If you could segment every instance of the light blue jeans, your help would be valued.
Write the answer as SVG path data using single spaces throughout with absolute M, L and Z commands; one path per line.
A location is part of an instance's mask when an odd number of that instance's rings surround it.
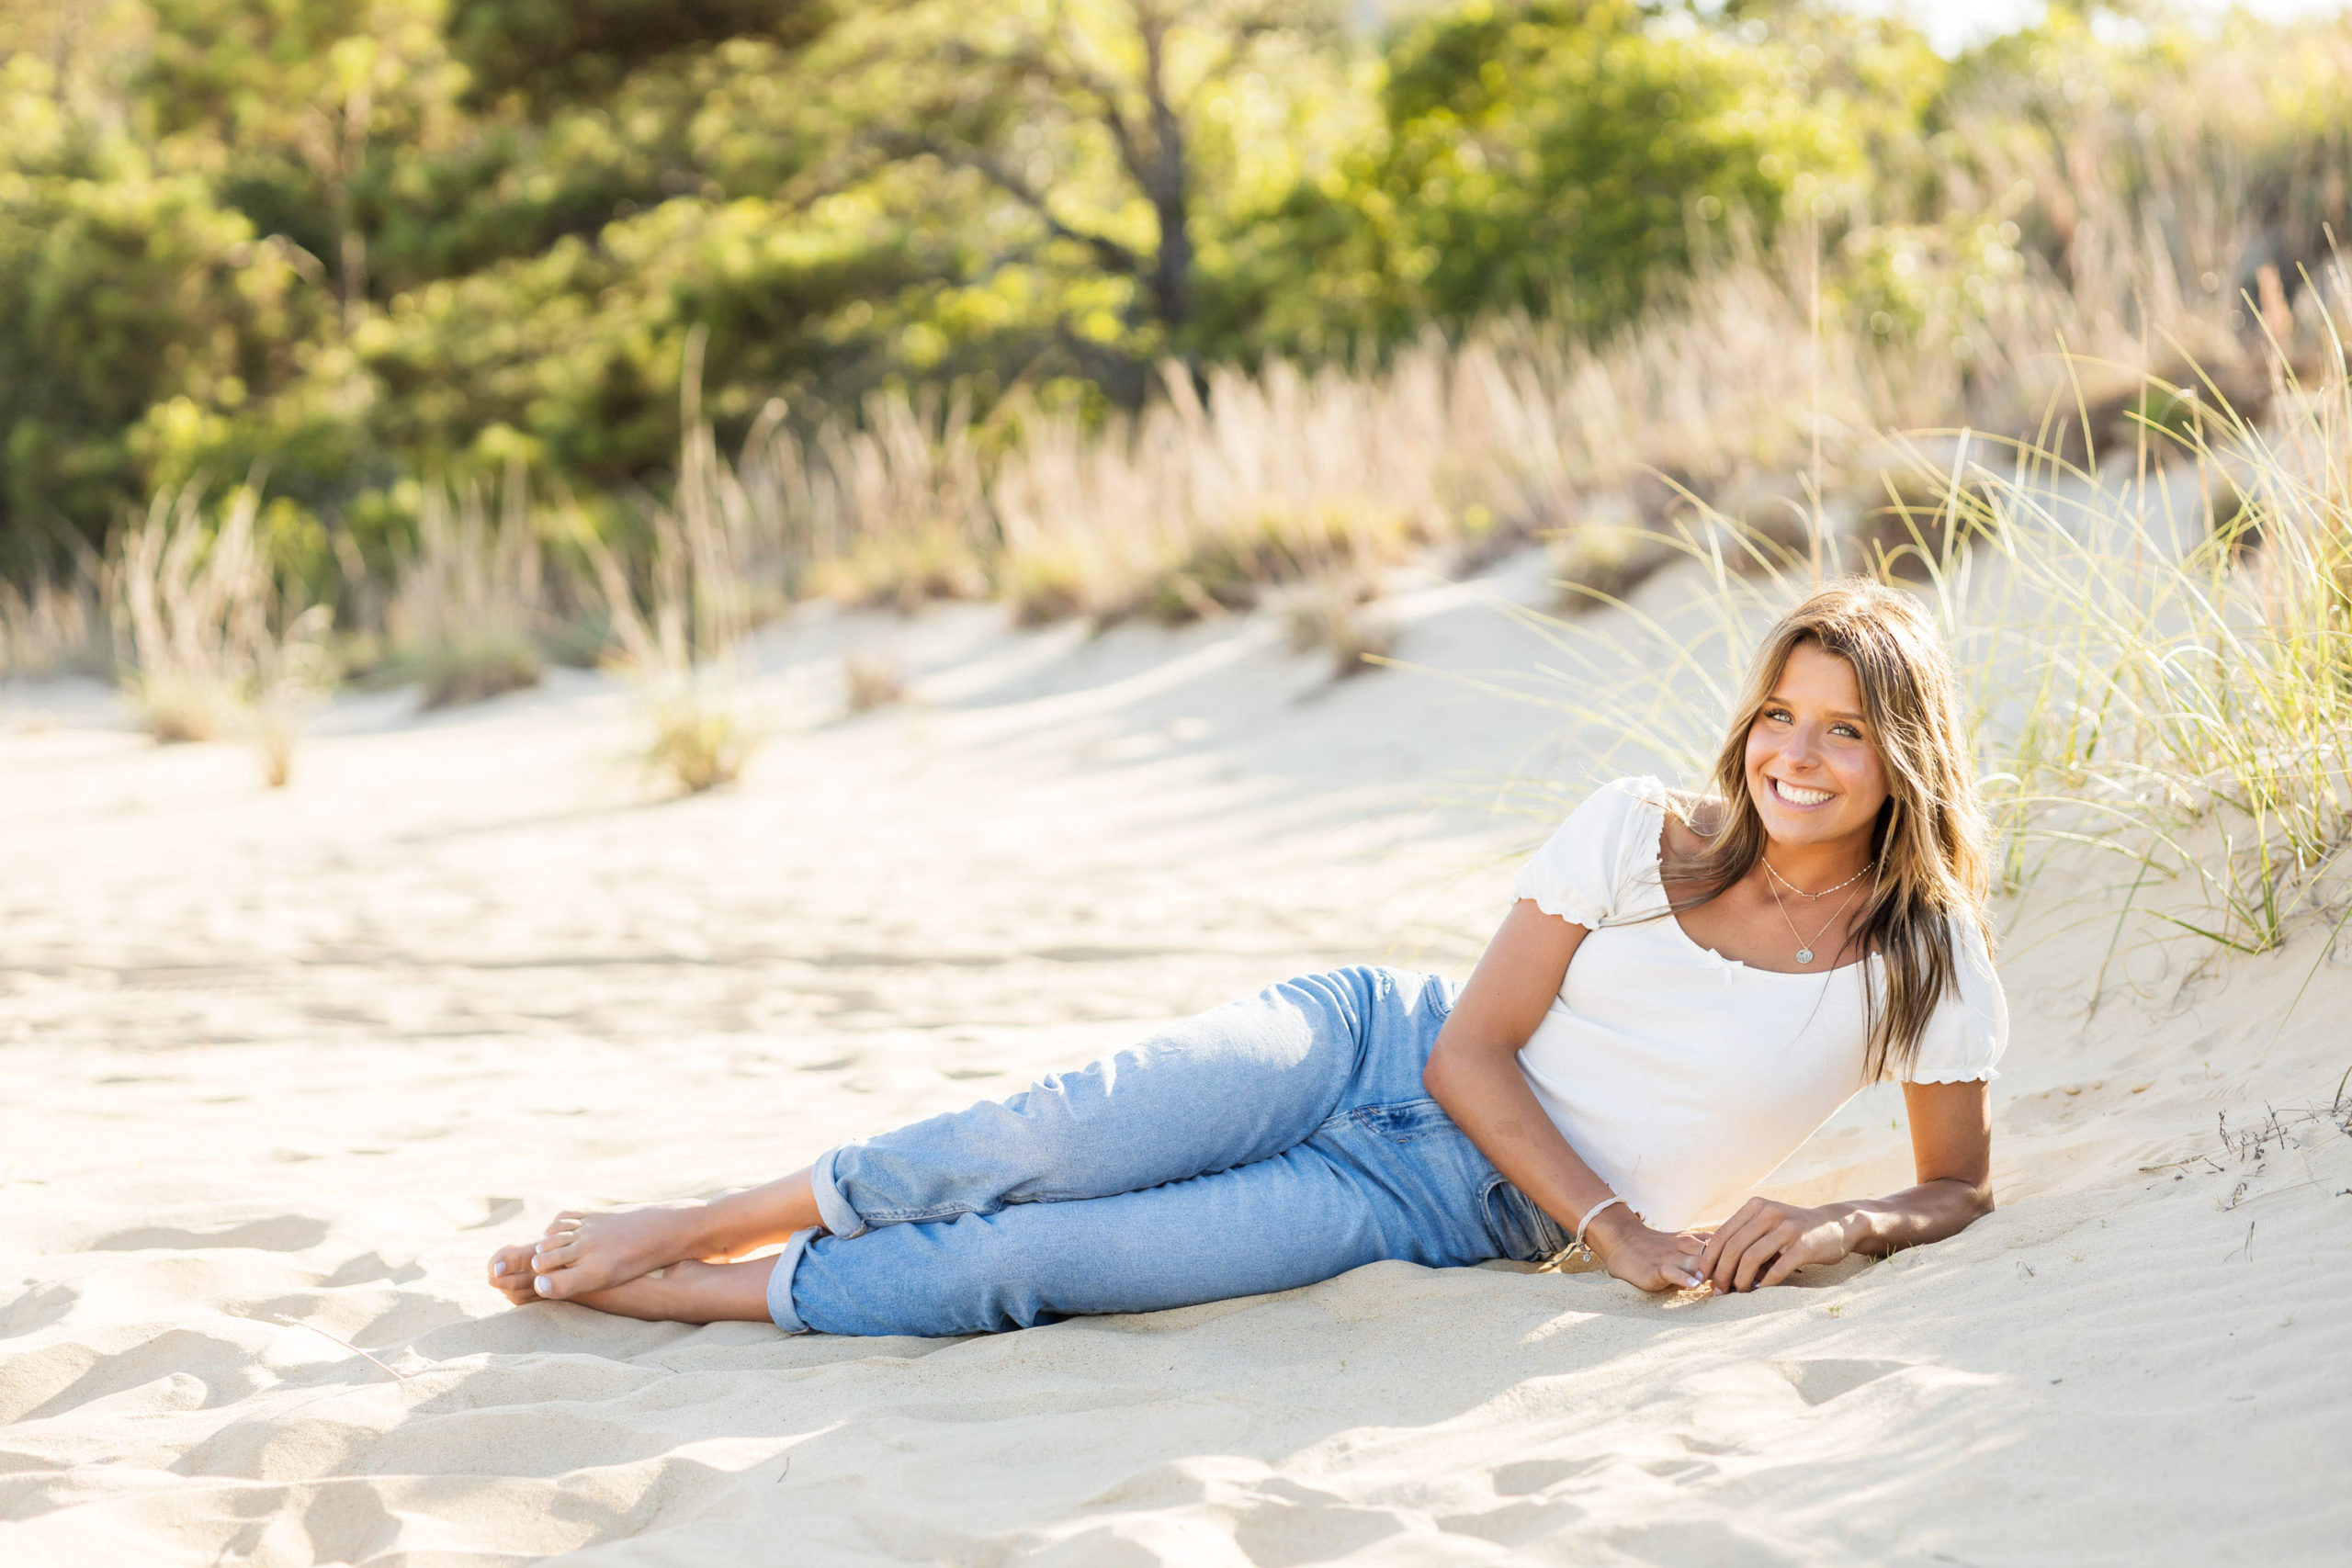
M 1421 1072 L 1453 996 L 1442 977 L 1362 966 L 1288 981 L 1204 1014 L 1075 1073 L 1052 1075 L 1001 1103 L 984 1103 L 828 1151 L 813 1166 L 814 1193 L 826 1229 L 795 1235 L 770 1277 L 769 1310 L 782 1328 L 837 1334 L 944 1336 L 1026 1326 L 1079 1314 L 1143 1312 L 1299 1287 L 1385 1258 L 1439 1267 L 1549 1256 L 1566 1243 L 1560 1228 L 1505 1180 L 1422 1089 Z

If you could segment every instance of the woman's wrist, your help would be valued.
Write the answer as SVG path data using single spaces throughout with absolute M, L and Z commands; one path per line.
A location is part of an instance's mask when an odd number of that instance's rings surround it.
M 1604 1264 L 1609 1262 L 1611 1254 L 1626 1236 L 1638 1230 L 1646 1228 L 1629 1205 L 1620 1201 L 1610 1205 L 1606 1210 L 1589 1213 L 1584 1224 L 1584 1240 L 1589 1250 Z
M 1837 1224 L 1844 1255 L 1850 1256 L 1863 1249 L 1864 1244 L 1872 1238 L 1875 1233 L 1871 1214 L 1860 1205 L 1847 1201 L 1824 1205 L 1824 1213 Z

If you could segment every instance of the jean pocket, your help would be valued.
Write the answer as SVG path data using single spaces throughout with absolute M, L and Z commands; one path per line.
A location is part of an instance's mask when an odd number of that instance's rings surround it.
M 1348 1122 L 1385 1141 L 1405 1144 L 1433 1137 L 1459 1134 L 1459 1129 L 1434 1099 L 1418 1100 L 1359 1108 L 1347 1113 Z
M 1543 1262 L 1556 1256 L 1569 1244 L 1569 1235 L 1506 1179 L 1497 1176 L 1483 1193 L 1487 1223 L 1499 1254 L 1523 1261 Z
M 1422 976 L 1421 1000 L 1433 1020 L 1442 1024 L 1450 1015 L 1456 1002 L 1458 991 L 1452 982 L 1442 976 L 1431 974 Z

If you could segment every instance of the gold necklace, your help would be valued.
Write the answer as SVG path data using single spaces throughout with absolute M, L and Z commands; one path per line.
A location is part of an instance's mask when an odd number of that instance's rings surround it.
M 1758 856 L 1769 874 L 1778 883 L 1799 896 L 1815 901 L 1830 893 L 1849 886 L 1875 868 L 1874 859 L 1847 879 L 1817 893 L 1809 893 L 1790 882 L 1771 866 L 1768 857 Z
M 1810 964 L 1815 957 L 1812 942 L 1807 941 L 1795 926 L 1785 907 L 1778 888 L 1767 883 L 1771 888 L 1777 908 L 1799 944 L 1795 957 L 1800 964 Z M 1812 942 L 1816 942 L 1840 918 L 1860 890 L 1856 888 L 1854 892 L 1849 892 L 1829 919 L 1815 934 Z M 1770 869 L 1767 861 L 1767 870 Z

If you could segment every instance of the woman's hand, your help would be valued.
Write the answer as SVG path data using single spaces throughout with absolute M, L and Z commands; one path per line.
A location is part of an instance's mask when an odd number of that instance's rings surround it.
M 1733 1217 L 1707 1236 L 1697 1267 L 1719 1293 L 1780 1284 L 1800 1266 L 1839 1261 L 1852 1250 L 1845 1212 L 1836 1208 L 1805 1208 L 1752 1197 Z
M 1703 1239 L 1695 1234 L 1661 1232 L 1647 1226 L 1623 1206 L 1616 1206 L 1597 1216 L 1587 1232 L 1587 1244 L 1612 1276 L 1651 1292 L 1699 1288 L 1705 1279 L 1700 1261 Z

